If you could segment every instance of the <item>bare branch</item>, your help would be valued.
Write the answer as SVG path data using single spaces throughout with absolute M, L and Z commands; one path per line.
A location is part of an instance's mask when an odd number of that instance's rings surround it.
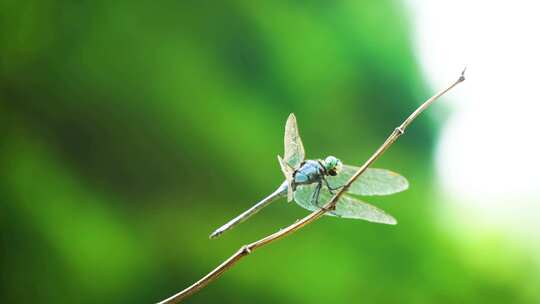
M 216 279 L 234 265 L 245 256 L 257 249 L 287 236 L 321 217 L 326 212 L 333 209 L 341 196 L 345 193 L 352 183 L 394 143 L 405 131 L 408 126 L 428 107 L 436 100 L 449 91 L 457 85 L 465 80 L 464 74 L 465 68 L 459 78 L 450 85 L 430 98 L 421 105 L 399 126 L 395 128 L 386 140 L 334 196 L 320 210 L 315 211 L 285 228 L 278 231 L 261 239 L 241 247 L 238 251 L 217 267 L 205 276 L 195 283 L 174 295 L 160 302 L 160 304 L 178 303 L 203 288 Z

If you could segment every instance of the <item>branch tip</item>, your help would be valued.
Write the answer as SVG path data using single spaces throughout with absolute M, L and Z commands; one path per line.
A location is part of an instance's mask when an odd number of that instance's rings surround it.
M 467 66 L 465 66 L 461 73 L 459 80 L 459 82 L 461 82 L 465 81 L 465 73 L 467 69 Z

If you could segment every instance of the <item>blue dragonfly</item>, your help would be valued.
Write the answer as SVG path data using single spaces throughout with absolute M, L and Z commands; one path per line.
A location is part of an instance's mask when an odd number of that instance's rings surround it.
M 288 202 L 294 201 L 300 206 L 310 211 L 320 210 L 330 199 L 334 194 L 336 190 L 340 189 L 359 168 L 343 164 L 340 160 L 333 156 L 329 156 L 322 160 L 305 160 L 305 151 L 301 140 L 295 115 L 291 113 L 286 121 L 284 143 L 284 157 L 278 156 L 278 161 L 286 180 L 272 193 L 250 208 L 220 227 L 211 234 L 209 238 L 215 238 L 247 219 L 278 198 L 287 197 Z M 395 218 L 378 208 L 360 200 L 357 196 L 365 196 L 388 195 L 400 192 L 408 189 L 408 181 L 402 176 L 389 170 L 384 169 L 368 168 L 355 182 L 351 184 L 346 193 L 340 197 L 333 210 L 326 210 L 325 215 L 339 217 L 365 220 L 370 222 L 393 225 L 397 224 Z

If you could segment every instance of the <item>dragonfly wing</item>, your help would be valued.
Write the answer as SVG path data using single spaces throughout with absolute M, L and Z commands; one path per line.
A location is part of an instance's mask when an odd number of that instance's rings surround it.
M 318 201 L 319 205 L 315 204 L 316 202 L 313 201 L 313 194 L 318 184 L 314 184 L 304 185 L 298 185 L 294 193 L 294 199 L 297 204 L 303 208 L 312 211 L 320 210 L 320 206 L 328 202 L 331 196 L 326 187 L 323 187 L 320 192 Z
M 289 202 L 293 200 L 293 191 L 292 187 L 293 175 L 294 171 L 278 154 L 278 159 L 280 166 L 281 169 L 286 179 L 288 185 L 287 194 L 287 201 Z
M 336 210 L 326 213 L 326 215 L 335 216 L 345 218 L 358 219 L 365 220 L 370 222 L 393 225 L 397 224 L 396 219 L 382 210 L 378 208 L 353 197 L 346 195 L 342 195 L 336 205 Z M 315 183 L 310 185 L 306 185 L 298 186 L 296 191 L 294 193 L 295 202 L 302 207 L 310 211 L 314 211 L 318 210 L 331 199 L 332 195 L 324 185 L 319 196 L 318 205 L 313 200 L 313 193 L 317 185 Z
M 284 161 L 288 164 L 294 169 L 298 169 L 298 168 L 305 158 L 305 151 L 300 137 L 296 119 L 295 115 L 292 112 L 288 117 L 285 128 L 284 145 Z
M 331 212 L 334 215 L 345 218 L 360 219 L 365 220 L 370 222 L 393 225 L 397 224 L 397 220 L 393 217 L 382 210 L 376 207 L 351 196 L 343 195 L 340 199 L 336 205 L 336 210 Z
M 384 169 L 369 168 L 348 188 L 348 193 L 358 195 L 368 196 L 375 195 L 388 195 L 404 191 L 410 186 L 406 178 L 392 171 Z M 342 169 L 337 176 L 326 177 L 330 185 L 334 188 L 344 185 L 359 168 L 354 166 L 344 165 Z

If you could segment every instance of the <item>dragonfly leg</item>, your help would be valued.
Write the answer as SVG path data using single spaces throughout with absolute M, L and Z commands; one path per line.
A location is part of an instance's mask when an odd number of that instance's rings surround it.
M 333 195 L 334 195 L 334 191 L 343 188 L 343 186 L 339 186 L 334 188 L 331 187 L 327 179 L 325 178 L 323 178 L 324 181 L 326 185 L 329 192 Z
M 322 181 L 317 184 L 317 185 L 314 192 L 313 193 L 312 200 L 312 204 L 327 212 L 330 212 L 335 210 L 335 206 L 334 206 L 331 208 L 326 208 L 322 207 L 319 205 L 319 201 L 320 191 L 322 187 Z
M 322 183 L 320 181 L 315 188 L 311 196 L 311 204 L 318 207 L 318 202 L 320 191 L 322 187 Z

